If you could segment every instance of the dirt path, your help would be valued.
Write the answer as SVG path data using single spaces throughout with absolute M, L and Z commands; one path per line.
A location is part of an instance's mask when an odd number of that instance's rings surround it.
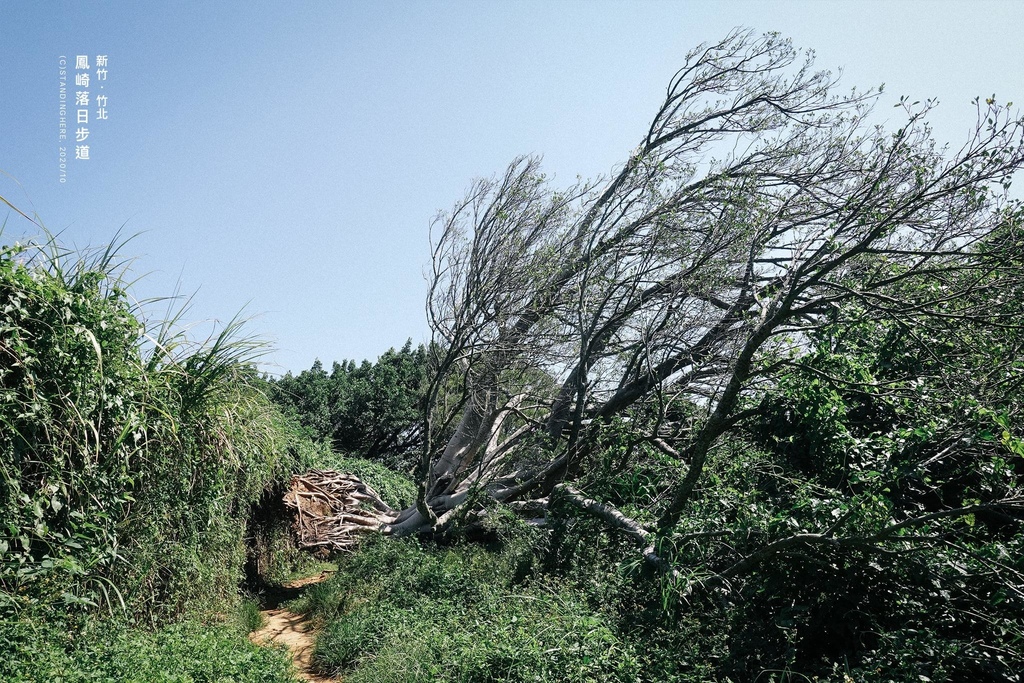
M 318 683 L 336 683 L 337 679 L 321 676 L 313 671 L 312 658 L 314 647 L 313 624 L 303 615 L 293 613 L 285 609 L 275 608 L 261 611 L 267 621 L 263 628 L 250 634 L 250 640 L 258 645 L 265 645 L 271 642 L 286 645 L 291 655 L 293 664 L 301 679 Z M 303 587 L 322 581 L 328 577 L 328 573 L 324 572 L 318 576 L 301 579 L 284 584 L 285 593 L 293 597 L 297 596 Z

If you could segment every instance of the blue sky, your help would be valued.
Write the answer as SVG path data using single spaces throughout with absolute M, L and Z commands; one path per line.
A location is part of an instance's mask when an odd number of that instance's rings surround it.
M 938 140 L 961 143 L 973 121 L 972 97 L 979 95 L 1024 103 L 1024 2 L 852 2 L 826 1 L 760 2 L 307 2 L 115 2 L 0 0 L 0 193 L 75 246 L 105 244 L 119 229 L 140 235 L 125 247 L 142 279 L 134 290 L 139 298 L 195 291 L 192 320 L 226 320 L 242 309 L 256 316 L 249 329 L 276 344 L 267 369 L 299 371 L 321 360 L 374 358 L 390 347 L 428 338 L 423 309 L 430 219 L 461 196 L 473 178 L 495 174 L 519 153 L 543 153 L 547 173 L 566 181 L 606 173 L 634 147 L 685 53 L 700 42 L 719 39 L 736 26 L 780 31 L 800 47 L 815 49 L 819 68 L 843 69 L 846 86 L 887 85 L 877 115 L 897 121 L 892 105 L 903 95 L 941 100 L 933 119 Z M 65 184 L 58 181 L 58 58 L 68 56 L 72 92 L 75 55 L 108 55 L 108 120 L 91 122 L 89 161 L 69 161 Z M 34 233 L 33 226 L 12 214 L 3 241 Z

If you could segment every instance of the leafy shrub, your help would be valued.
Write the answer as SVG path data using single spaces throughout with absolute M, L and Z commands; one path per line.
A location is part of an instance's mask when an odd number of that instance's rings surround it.
M 413 349 L 410 340 L 399 350 L 389 349 L 373 363 L 365 360 L 358 365 L 353 361 L 335 362 L 329 374 L 318 359 L 310 369 L 293 376 L 289 373 L 269 383 L 269 395 L 289 415 L 295 418 L 311 438 L 331 444 L 334 450 L 385 464 L 395 470 L 409 473 L 417 462 L 422 444 L 420 407 L 426 371 L 426 352 L 423 346 Z
M 152 323 L 130 301 L 115 248 L 73 255 L 50 240 L 39 246 L 0 247 L 0 520 L 0 611 L 34 610 L 46 604 L 59 613 L 72 609 L 127 611 L 159 621 L 190 610 L 222 610 L 235 602 L 245 556 L 243 536 L 248 509 L 270 482 L 284 478 L 294 465 L 294 433 L 257 387 L 258 378 L 247 363 L 261 352 L 259 343 L 239 336 L 236 320 L 206 342 L 197 345 L 176 329 L 174 319 Z

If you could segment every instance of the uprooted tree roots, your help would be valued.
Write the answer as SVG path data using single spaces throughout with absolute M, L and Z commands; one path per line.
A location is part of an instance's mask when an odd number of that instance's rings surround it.
M 315 469 L 300 475 L 294 475 L 284 498 L 285 505 L 294 511 L 293 526 L 297 547 L 308 550 L 343 551 L 352 549 L 364 533 L 379 529 L 395 520 L 397 512 L 387 505 L 375 491 L 353 475 L 329 470 Z

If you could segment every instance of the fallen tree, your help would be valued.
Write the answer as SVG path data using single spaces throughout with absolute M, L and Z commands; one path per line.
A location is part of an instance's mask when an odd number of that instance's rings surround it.
M 736 33 L 717 45 L 698 48 L 671 81 L 665 100 L 641 143 L 612 178 L 553 190 L 534 159 L 518 159 L 501 178 L 477 182 L 465 200 L 438 218 L 428 315 L 434 332 L 421 505 L 400 515 L 392 531 L 412 531 L 431 525 L 464 502 L 471 487 L 482 487 L 500 502 L 548 494 L 561 480 L 577 478 L 594 426 L 641 404 L 663 413 L 669 404 L 684 400 L 700 414 L 684 426 L 661 414 L 644 437 L 677 453 L 690 465 L 658 522 L 663 529 L 675 524 L 697 484 L 710 447 L 745 418 L 743 398 L 780 371 L 779 360 L 851 302 L 864 302 L 876 316 L 917 318 L 939 313 L 935 306 L 979 286 L 972 278 L 960 278 L 960 291 L 944 290 L 929 298 L 911 285 L 933 282 L 940 271 L 981 273 L 1000 268 L 1000 256 L 973 249 L 1002 221 L 999 188 L 1022 164 L 1021 123 L 993 101 L 979 107 L 978 128 L 951 159 L 935 147 L 925 118 L 930 106 L 905 105 L 906 123 L 895 132 L 872 127 L 868 118 L 876 93 L 833 95 L 835 81 L 828 73 L 812 71 L 810 61 L 793 69 L 796 54 L 786 40 Z M 454 410 L 437 400 L 443 388 L 457 385 L 464 391 Z M 437 435 L 451 434 L 440 448 Z M 985 315 L 980 308 L 962 315 Z
M 539 159 L 519 158 L 499 177 L 475 182 L 466 197 L 434 222 L 433 257 L 427 313 L 432 330 L 417 504 L 399 512 L 378 509 L 340 525 L 335 547 L 348 547 L 353 534 L 377 527 L 390 534 L 443 532 L 455 519 L 472 519 L 481 500 L 494 500 L 535 515 L 556 493 L 580 512 L 597 516 L 632 538 L 649 563 L 673 576 L 673 546 L 697 537 L 725 544 L 734 529 L 693 527 L 685 513 L 704 484 L 709 456 L 732 435 L 749 434 L 767 417 L 765 397 L 793 372 L 811 372 L 811 352 L 834 330 L 877 322 L 879 334 L 901 329 L 910 337 L 940 320 L 960 328 L 1012 330 L 1017 312 L 1006 307 L 1023 281 L 1018 260 L 1020 212 L 1005 196 L 1010 180 L 1024 162 L 1023 122 L 992 99 L 977 102 L 977 126 L 955 152 L 936 146 L 926 119 L 934 103 L 899 102 L 903 122 L 894 131 L 874 124 L 871 111 L 880 91 L 836 93 L 837 78 L 812 68 L 783 38 L 735 32 L 720 43 L 695 49 L 669 83 L 664 100 L 636 148 L 611 176 L 557 190 L 540 171 Z M 861 547 L 941 542 L 944 536 L 908 532 L 989 512 L 1020 519 L 1019 481 L 986 491 L 984 501 L 942 500 L 934 510 L 895 505 L 885 515 L 870 516 L 862 500 L 875 490 L 852 484 L 848 470 L 834 518 L 790 536 L 744 529 L 743 538 L 763 541 L 729 546 L 703 574 L 733 578 L 774 554 L 813 544 Z M 671 462 L 676 474 L 663 482 L 641 521 L 584 491 L 599 478 L 593 466 L 611 428 L 628 444 L 620 469 L 647 457 Z M 995 458 L 1000 444 L 977 445 L 977 410 L 955 415 L 932 434 L 930 455 L 906 466 L 924 482 L 939 450 Z M 933 377 L 930 370 L 862 382 L 877 402 L 905 400 L 914 384 Z M 1008 387 L 1018 384 L 1019 348 L 1005 339 L 992 361 L 1008 379 L 996 404 L 1007 411 Z M 840 541 L 844 526 L 858 519 L 874 526 Z M 835 386 L 850 388 L 853 379 L 830 377 Z M 294 495 L 317 500 L 315 489 Z

